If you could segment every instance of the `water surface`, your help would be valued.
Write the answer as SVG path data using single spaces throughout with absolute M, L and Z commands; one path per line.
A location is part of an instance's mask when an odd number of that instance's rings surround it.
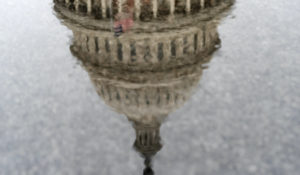
M 288 1 L 268 0 L 236 1 L 227 14 L 220 19 L 216 27 L 218 38 L 221 42 L 221 47 L 210 52 L 209 59 L 198 60 L 196 68 L 189 66 L 181 68 L 182 76 L 174 76 L 174 70 L 161 73 L 157 76 L 150 74 L 130 74 L 126 80 L 126 75 L 119 74 L 104 74 L 97 66 L 89 64 L 76 56 L 70 46 L 74 45 L 74 33 L 57 15 L 50 0 L 44 1 L 29 0 L 25 1 L 3 1 L 0 11 L 1 16 L 0 23 L 0 120 L 0 174 L 10 175 L 19 174 L 143 174 L 144 159 L 133 146 L 136 139 L 136 130 L 126 116 L 134 113 L 143 115 L 156 113 L 163 117 L 168 116 L 160 126 L 160 140 L 162 147 L 152 159 L 152 169 L 157 174 L 205 174 L 209 175 L 226 174 L 283 174 L 296 175 L 300 171 L 299 167 L 300 153 L 299 149 L 300 119 L 300 62 L 299 58 L 300 32 L 299 16 L 300 4 L 297 0 Z M 97 87 L 98 83 L 113 90 L 117 86 L 129 91 L 136 88 L 146 89 L 145 94 L 150 94 L 149 98 L 156 97 L 151 88 L 158 88 L 183 95 L 184 99 L 179 105 L 148 108 L 140 110 L 131 106 L 118 108 L 118 103 L 110 105 L 108 96 L 101 96 L 101 86 Z M 126 32 L 118 38 L 126 38 Z M 210 25 L 208 21 L 200 25 Z M 120 75 L 124 79 L 119 81 Z

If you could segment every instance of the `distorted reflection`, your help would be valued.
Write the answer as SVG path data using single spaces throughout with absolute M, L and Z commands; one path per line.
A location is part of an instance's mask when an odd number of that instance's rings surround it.
M 55 0 L 55 10 L 63 24 L 73 31 L 73 42 L 70 48 L 73 55 L 82 61 L 82 65 L 88 73 L 100 97 L 111 107 L 116 111 L 127 116 L 128 120 L 132 122 L 136 133 L 136 140 L 133 147 L 145 158 L 145 167 L 144 174 L 154 174 L 152 167 L 152 158 L 162 147 L 160 136 L 160 127 L 165 118 L 173 111 L 183 105 L 189 98 L 200 81 L 204 64 L 210 60 L 215 50 L 219 48 L 220 42 L 217 27 L 220 20 L 230 8 L 234 1 L 230 0 L 121 0 L 102 0 Z

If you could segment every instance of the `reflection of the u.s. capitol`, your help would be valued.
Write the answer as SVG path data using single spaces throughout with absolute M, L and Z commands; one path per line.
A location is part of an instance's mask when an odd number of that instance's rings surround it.
M 221 45 L 217 30 L 217 26 L 222 16 L 235 1 L 231 0 L 121 0 L 55 0 L 55 10 L 62 23 L 73 31 L 74 38 L 70 49 L 73 55 L 79 59 L 89 75 L 100 97 L 116 111 L 127 116 L 128 120 L 132 122 L 136 133 L 136 140 L 133 147 L 145 158 L 145 167 L 144 174 L 153 174 L 152 165 L 152 158 L 162 147 L 160 139 L 160 126 L 164 120 L 170 113 L 184 104 L 189 98 L 199 82 L 202 74 L 203 64 L 210 60 L 214 51 Z

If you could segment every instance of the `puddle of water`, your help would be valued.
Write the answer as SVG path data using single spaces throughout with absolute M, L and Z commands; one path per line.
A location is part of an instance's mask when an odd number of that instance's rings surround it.
M 96 174 L 120 174 L 167 174 L 296 174 L 299 169 L 296 163 L 300 160 L 298 147 L 300 94 L 299 47 L 299 24 L 294 22 L 299 15 L 299 2 L 262 2 L 258 1 L 238 2 L 227 0 L 198 1 L 194 0 L 158 0 L 88 1 L 56 1 L 52 4 L 31 0 L 27 3 L 6 2 L 0 9 L 2 14 L 4 6 L 13 9 L 6 14 L 9 18 L 0 20 L 8 27 L 1 26 L 0 49 L 6 59 L 1 59 L 0 78 L 2 82 L 0 88 L 0 111 L 2 122 L 0 126 L 0 174 Z M 30 3 L 40 7 L 36 10 Z M 15 32 L 9 28 L 16 28 Z M 14 17 L 14 21 L 8 20 Z

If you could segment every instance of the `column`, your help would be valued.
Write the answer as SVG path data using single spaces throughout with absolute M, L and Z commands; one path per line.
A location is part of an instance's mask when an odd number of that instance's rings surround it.
M 183 36 L 182 38 L 182 33 L 178 39 L 176 39 L 176 57 L 182 57 L 183 55 L 184 41 Z
M 118 55 L 119 48 L 118 45 L 119 47 L 118 39 L 114 39 L 110 38 L 111 39 L 108 39 L 109 44 L 110 42 L 110 49 L 111 53 L 110 51 L 111 57 L 111 61 L 114 62 L 119 62 Z
M 102 18 L 106 18 L 106 12 L 107 8 L 106 4 L 106 0 L 101 0 L 102 16 Z
M 170 14 L 173 15 L 175 10 L 175 0 L 170 0 Z
M 78 12 L 79 8 L 79 0 L 75 0 L 74 4 L 75 2 L 75 11 Z
M 141 57 L 144 55 L 143 51 L 143 47 L 142 47 L 144 43 L 142 40 L 138 40 L 135 42 L 136 60 L 137 58 L 136 62 L 141 63 L 145 63 L 143 58 Z
M 92 11 L 92 0 L 87 0 L 87 12 L 89 15 Z
M 205 0 L 200 0 L 200 8 L 203 9 L 204 9 L 205 5 Z
M 131 50 L 131 46 L 130 41 L 126 40 L 122 40 L 120 39 L 121 44 L 122 42 L 123 48 L 123 62 L 128 64 L 129 62 L 130 64 Z
M 123 0 L 118 0 L 118 12 L 121 13 L 122 12 Z
M 139 19 L 141 10 L 141 5 L 140 0 L 135 0 L 135 13 L 136 19 Z
M 194 34 L 193 33 L 195 32 L 191 31 L 186 37 L 187 37 L 187 45 L 186 46 L 187 50 L 187 54 L 192 54 L 194 51 Z
M 158 59 L 156 59 L 157 57 L 158 48 L 157 46 L 156 37 L 155 39 L 154 37 L 150 39 L 149 42 L 150 51 L 152 56 L 151 62 L 156 63 L 158 62 Z
M 164 60 L 167 61 L 170 59 L 171 55 L 171 39 L 170 41 L 169 37 L 165 37 L 167 38 L 163 39 L 164 43 L 163 41 L 164 45 L 164 49 L 163 47 L 164 53 Z
M 189 13 L 190 13 L 191 9 L 191 0 L 186 0 L 186 12 Z
M 80 38 L 80 44 L 79 42 L 82 51 L 86 53 L 88 53 L 88 44 L 87 46 L 88 39 L 87 35 L 85 33 L 81 33 Z M 83 58 L 86 59 L 90 59 L 88 58 Z
M 153 17 L 156 18 L 157 18 L 157 14 L 158 8 L 157 0 L 153 0 L 153 5 L 152 3 L 153 7 Z
M 102 63 L 107 59 L 108 55 L 106 51 L 106 41 L 104 37 L 105 36 L 99 36 L 98 34 L 98 44 L 99 50 L 98 52 L 99 56 L 97 58 L 98 63 L 100 64 Z
M 89 34 L 87 43 L 89 51 L 89 52 L 93 54 L 96 52 L 96 45 L 94 37 L 95 39 L 95 37 L 91 35 L 90 36 Z

